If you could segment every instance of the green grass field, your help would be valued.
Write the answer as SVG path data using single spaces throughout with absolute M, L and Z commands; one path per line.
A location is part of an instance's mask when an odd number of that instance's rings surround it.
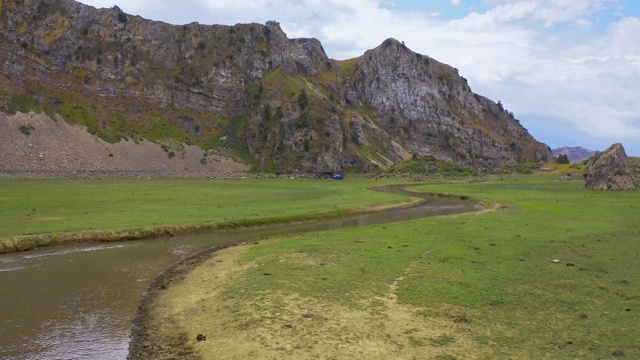
M 404 348 L 419 347 L 426 358 L 451 359 L 601 359 L 623 354 L 629 358 L 640 358 L 640 192 L 595 192 L 583 189 L 583 181 L 556 181 L 557 176 L 545 174 L 482 182 L 420 185 L 418 190 L 467 195 L 490 203 L 508 205 L 504 210 L 436 218 L 302 235 L 253 248 L 242 257 L 240 264 L 253 264 L 227 292 L 227 301 L 238 315 L 234 319 L 240 326 L 270 313 L 273 318 L 286 317 L 293 307 L 273 298 L 275 292 L 370 314 L 365 320 L 380 330 L 393 317 L 384 301 L 372 300 L 387 297 L 392 285 L 398 301 L 414 320 L 404 329 L 387 329 L 377 336 Z M 301 355 L 295 344 L 280 347 L 281 352 L 293 358 Z M 337 343 L 353 330 L 334 328 Z M 352 341 L 365 341 L 374 335 L 359 334 Z M 298 343 L 310 344 L 311 340 L 301 335 Z
M 417 190 L 468 196 L 494 206 L 499 210 L 281 237 L 246 250 L 237 262 L 247 268 L 224 292 L 224 301 L 230 314 L 228 328 L 249 331 L 268 328 L 273 337 L 258 335 L 252 340 L 282 358 L 311 358 L 306 355 L 334 349 L 349 353 L 349 346 L 404 351 L 419 359 L 600 359 L 618 356 L 640 359 L 640 192 L 604 192 L 584 190 L 582 181 L 557 181 L 558 173 L 480 179 L 413 183 Z M 218 181 L 190 180 L 0 180 L 0 238 L 20 234 L 152 226 L 198 222 L 226 222 L 278 218 L 285 219 L 407 202 L 406 198 L 365 189 L 394 181 L 348 180 L 340 181 L 306 180 Z
M 370 187 L 386 183 L 369 180 L 355 180 L 340 182 L 329 180 L 248 180 L 239 181 L 167 179 L 145 180 L 84 179 L 68 180 L 38 180 L 0 179 L 0 238 L 17 235 L 92 230 L 108 230 L 208 222 L 236 222 L 248 224 L 260 220 L 286 220 L 321 214 L 328 215 L 384 205 L 395 205 L 409 200 L 395 195 L 365 190 Z

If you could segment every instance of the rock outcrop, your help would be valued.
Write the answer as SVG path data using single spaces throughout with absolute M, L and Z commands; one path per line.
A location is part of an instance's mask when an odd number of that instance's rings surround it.
M 41 112 L 69 123 L 85 126 L 89 132 L 110 143 L 147 140 L 163 145 L 179 143 L 227 154 L 235 159 L 256 167 L 284 171 L 334 171 L 350 169 L 367 170 L 389 166 L 416 156 L 430 156 L 478 168 L 493 168 L 507 163 L 552 161 L 549 147 L 537 141 L 500 104 L 473 93 L 456 69 L 410 50 L 392 38 L 357 59 L 337 61 L 328 58 L 317 39 L 288 39 L 277 22 L 231 26 L 191 24 L 179 26 L 149 20 L 123 13 L 119 8 L 98 9 L 70 0 L 5 0 L 0 3 L 0 112 L 7 114 Z M 23 136 L 16 128 L 14 136 Z
M 389 39 L 377 48 L 369 51 L 357 60 L 357 68 L 351 84 L 359 99 L 366 107 L 370 108 L 378 126 L 397 139 L 402 139 L 402 145 L 412 153 L 420 155 L 434 155 L 441 159 L 467 165 L 476 168 L 496 167 L 501 164 L 531 161 L 547 162 L 551 159 L 549 147 L 537 142 L 502 105 L 472 92 L 465 78 L 461 77 L 455 68 L 409 50 L 403 43 L 393 39 Z
M 635 190 L 635 181 L 632 170 L 622 144 L 616 143 L 602 153 L 596 155 L 589 160 L 583 175 L 586 182 L 585 187 L 589 189 L 598 190 Z

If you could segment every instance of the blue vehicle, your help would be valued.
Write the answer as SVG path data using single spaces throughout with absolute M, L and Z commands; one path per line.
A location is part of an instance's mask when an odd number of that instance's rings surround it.
M 332 178 L 330 179 L 340 180 L 344 179 L 344 176 L 338 173 L 328 172 L 322 172 L 317 175 L 321 178 L 326 179 Z

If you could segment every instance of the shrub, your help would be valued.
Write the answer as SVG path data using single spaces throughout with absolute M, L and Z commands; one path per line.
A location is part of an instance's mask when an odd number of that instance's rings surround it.
M 123 12 L 119 12 L 118 15 L 118 21 L 122 23 L 126 23 L 127 21 L 127 15 Z
M 126 23 L 127 21 L 127 17 L 126 13 L 123 12 L 119 6 L 115 5 L 110 9 L 117 11 L 118 13 L 117 17 L 118 21 L 122 23 Z
M 308 128 L 310 123 L 309 118 L 309 116 L 307 112 L 302 112 L 298 118 L 296 122 L 296 126 L 299 130 L 300 129 Z
M 19 127 L 19 129 L 24 135 L 29 136 L 32 130 L 36 130 L 35 129 L 32 125 L 23 125 Z
M 275 115 L 276 119 L 280 119 L 284 118 L 284 114 L 283 110 L 281 106 L 280 106 L 276 109 L 276 113 Z
M 308 97 L 306 93 L 305 89 L 302 89 L 299 95 L 298 99 L 298 103 L 300 107 L 301 110 L 305 110 L 308 107 L 309 103 Z
M 264 120 L 268 121 L 272 119 L 272 112 L 271 107 L 268 103 L 264 106 L 263 115 Z
M 559 156 L 558 154 L 557 160 L 556 160 L 558 164 L 569 164 L 570 162 L 568 158 L 568 155 L 564 154 L 560 154 Z

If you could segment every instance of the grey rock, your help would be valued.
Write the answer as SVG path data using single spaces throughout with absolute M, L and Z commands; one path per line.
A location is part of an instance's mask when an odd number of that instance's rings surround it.
M 616 143 L 603 152 L 591 158 L 588 162 L 585 170 L 583 174 L 585 181 L 585 187 L 594 190 L 632 190 L 636 189 L 634 176 L 622 144 Z

